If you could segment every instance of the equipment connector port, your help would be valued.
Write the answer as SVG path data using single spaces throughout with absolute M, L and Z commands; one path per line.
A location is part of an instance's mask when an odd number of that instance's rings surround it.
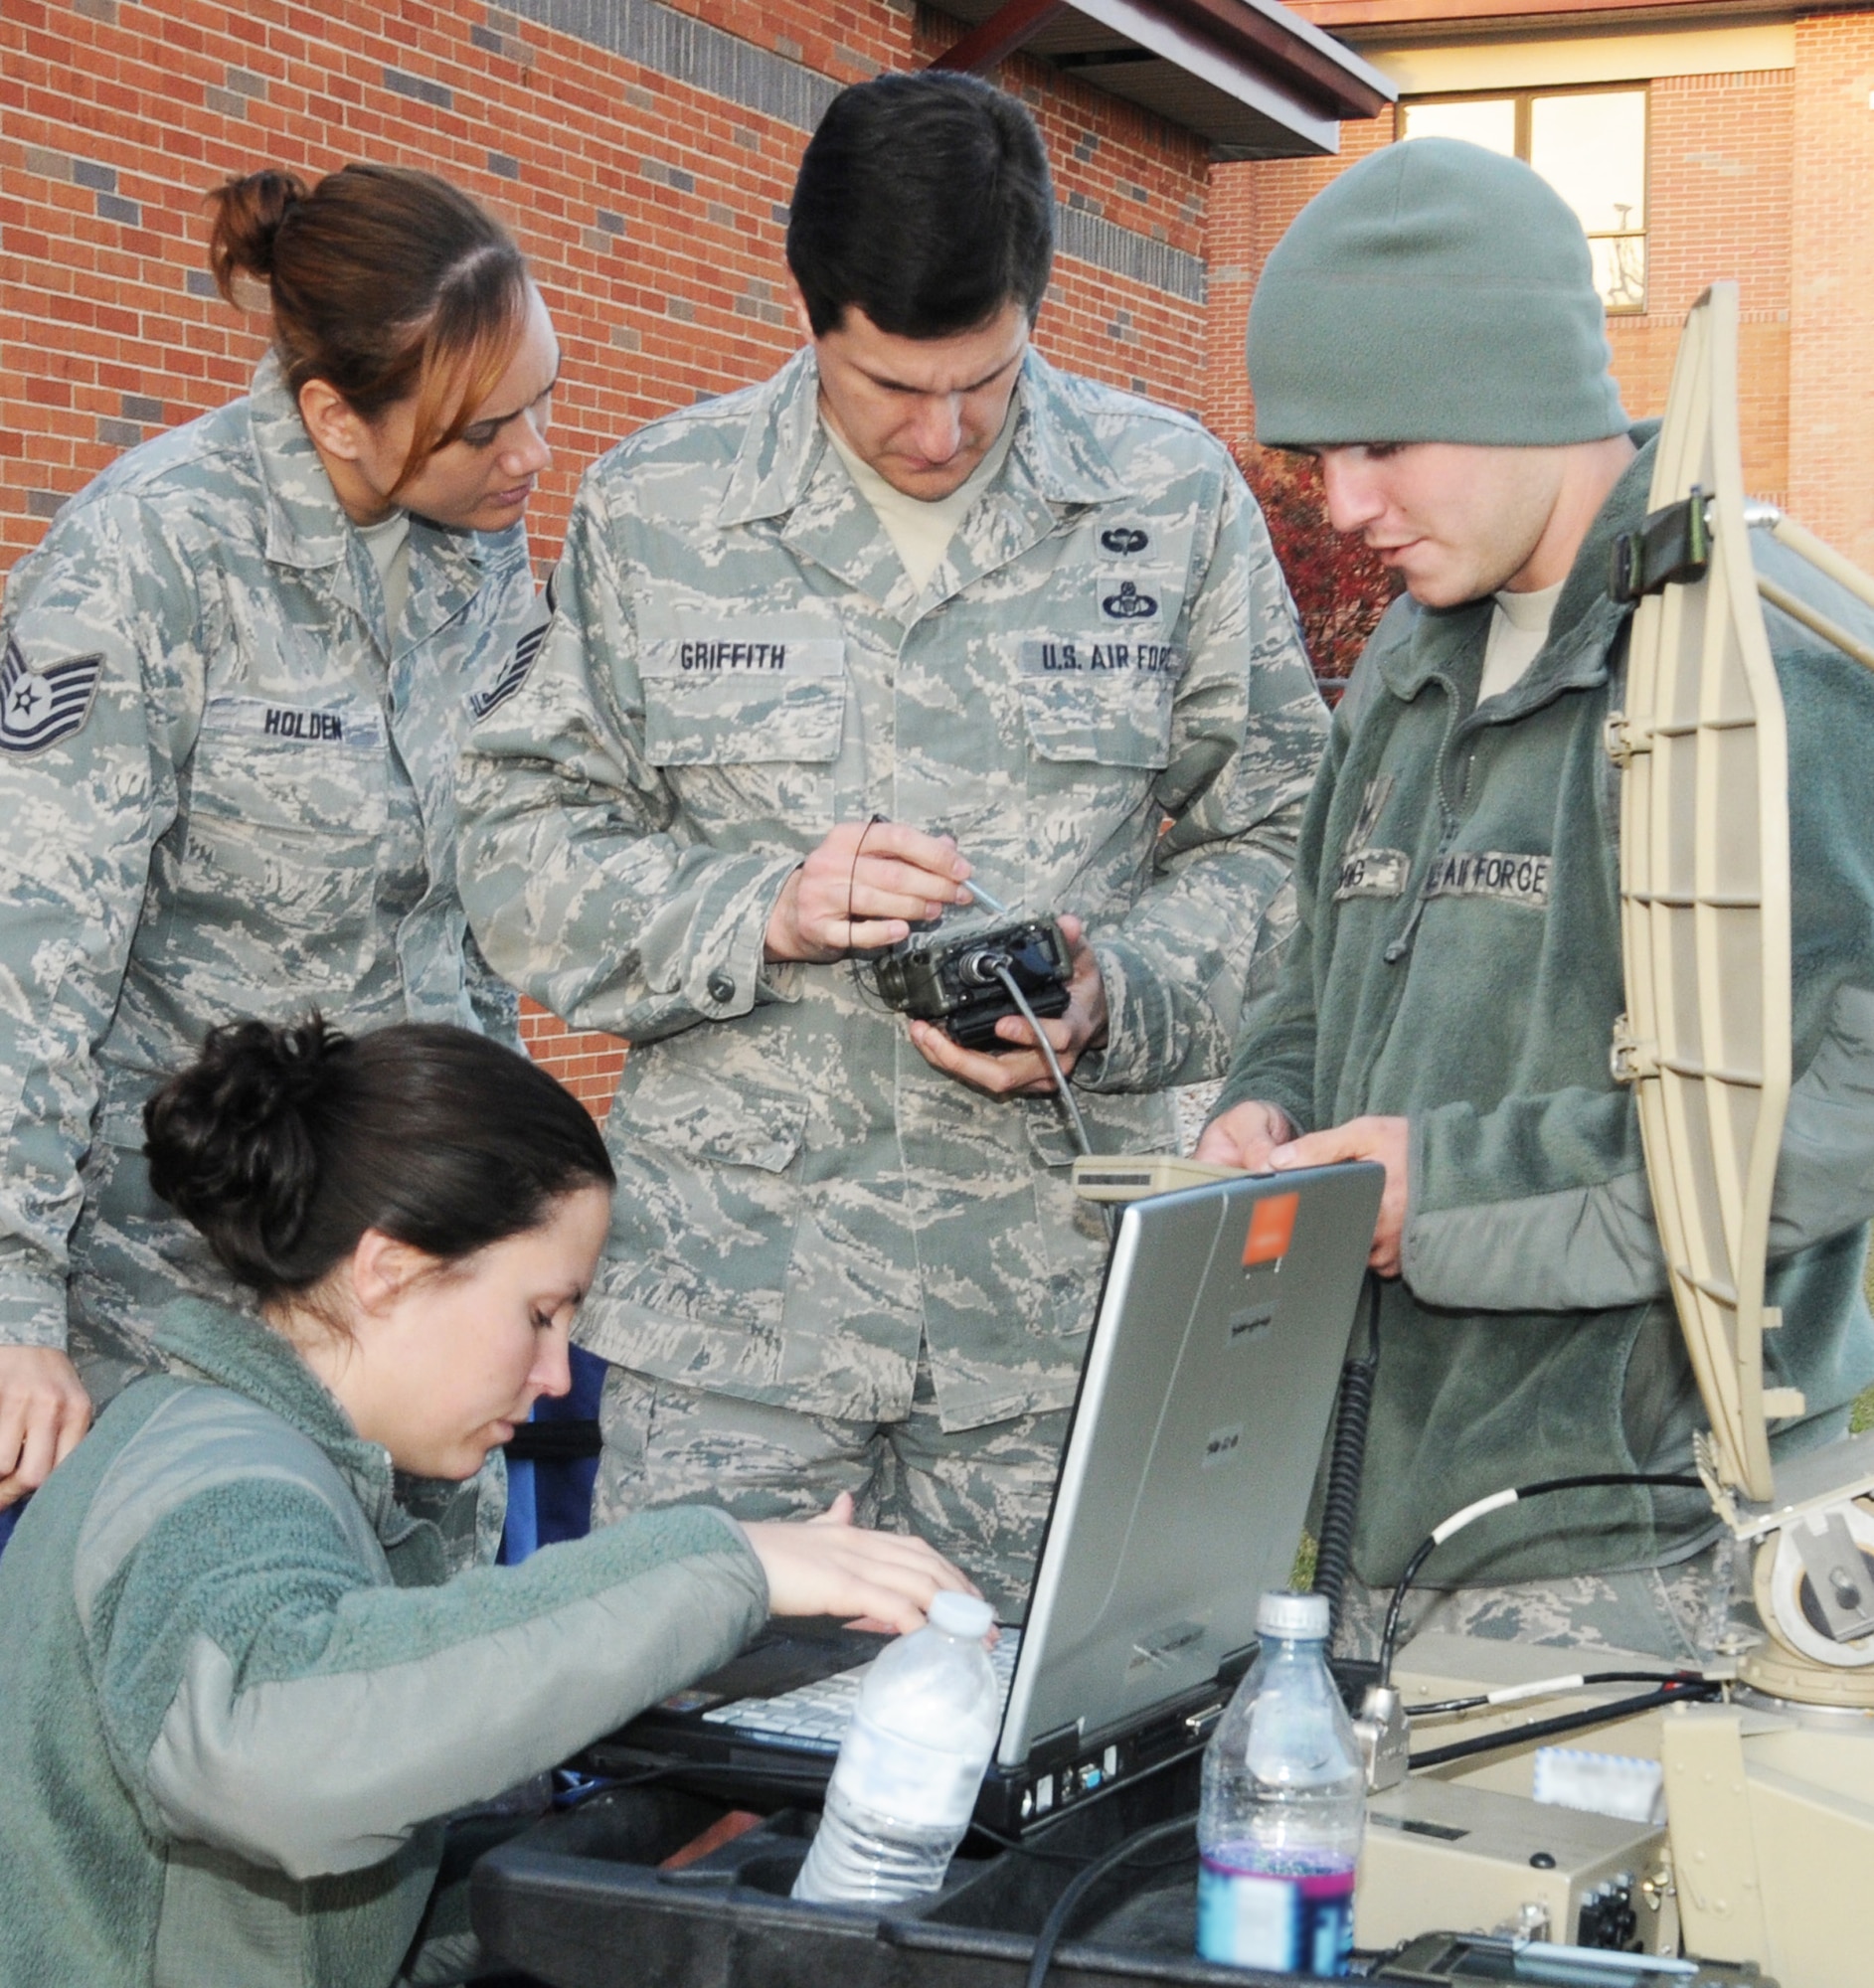
M 1622 1952 L 1640 1951 L 1637 1916 L 1632 1900 L 1632 1879 L 1627 1873 L 1621 1873 L 1598 1886 L 1582 1903 L 1579 1912 L 1575 1944 L 1586 1947 Z

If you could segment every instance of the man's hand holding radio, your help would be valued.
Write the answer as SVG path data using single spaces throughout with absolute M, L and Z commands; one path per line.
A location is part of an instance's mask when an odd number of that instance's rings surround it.
M 962 1049 L 934 1023 L 914 1019 L 908 1026 L 914 1044 L 932 1067 L 988 1095 L 1051 1094 L 1056 1087 L 1028 1023 L 1018 1015 L 1009 1015 L 995 1025 L 998 1038 L 1016 1047 L 1005 1053 L 991 1054 Z M 1070 1076 L 1082 1053 L 1106 1042 L 1107 1010 L 1103 980 L 1094 950 L 1085 940 L 1083 920 L 1066 912 L 1057 921 L 1070 949 L 1069 1004 L 1063 1015 L 1041 1023 L 1055 1049 L 1064 1076 Z
M 853 952 L 877 949 L 903 941 L 914 923 L 935 919 L 951 907 L 971 902 L 964 883 L 972 871 L 951 837 L 933 836 L 898 823 L 877 819 L 844 823 L 834 829 L 790 875 L 769 917 L 764 947 L 767 960 L 824 963 Z

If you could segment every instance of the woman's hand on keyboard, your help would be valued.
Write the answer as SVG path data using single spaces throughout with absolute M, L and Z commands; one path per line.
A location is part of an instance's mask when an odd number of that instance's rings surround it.
M 770 1612 L 777 1615 L 821 1615 L 850 1618 L 848 1627 L 906 1634 L 924 1626 L 924 1611 L 940 1587 L 976 1594 L 974 1584 L 932 1547 L 915 1536 L 855 1527 L 851 1494 L 842 1491 L 827 1511 L 806 1522 L 749 1522 L 743 1528 L 763 1567 L 768 1583 Z

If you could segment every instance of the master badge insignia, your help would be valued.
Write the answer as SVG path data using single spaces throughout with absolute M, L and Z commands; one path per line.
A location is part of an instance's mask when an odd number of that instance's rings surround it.
M 34 754 L 79 732 L 86 722 L 103 665 L 102 654 L 68 658 L 39 668 L 29 665 L 15 640 L 9 640 L 0 672 L 0 749 L 19 755 Z
M 1156 598 L 1140 591 L 1134 581 L 1128 580 L 1121 582 L 1116 593 L 1104 596 L 1101 601 L 1103 611 L 1109 618 L 1126 620 L 1149 618 L 1157 615 L 1158 603 Z

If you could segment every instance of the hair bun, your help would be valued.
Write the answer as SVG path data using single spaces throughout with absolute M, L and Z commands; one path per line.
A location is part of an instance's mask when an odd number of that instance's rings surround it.
M 279 1026 L 251 1021 L 212 1031 L 204 1051 L 204 1064 L 220 1071 L 224 1084 L 223 1109 L 231 1121 L 246 1118 L 257 1128 L 284 1112 L 295 1111 L 317 1094 L 327 1064 L 349 1046 L 349 1040 L 315 1013 L 303 1022 Z
M 302 1232 L 319 1180 L 318 1148 L 311 1123 L 331 1086 L 333 1071 L 351 1052 L 350 1040 L 315 1014 L 303 1022 L 280 1026 L 250 1020 L 212 1030 L 198 1061 L 149 1099 L 143 1110 L 152 1191 L 200 1229 L 221 1258 L 244 1282 L 276 1282 Z
M 286 219 L 309 194 L 305 183 L 295 174 L 284 169 L 266 168 L 229 181 L 208 196 L 214 212 L 210 246 L 210 265 L 222 295 L 233 304 L 235 277 L 244 272 L 266 281 L 272 277 L 275 242 Z

